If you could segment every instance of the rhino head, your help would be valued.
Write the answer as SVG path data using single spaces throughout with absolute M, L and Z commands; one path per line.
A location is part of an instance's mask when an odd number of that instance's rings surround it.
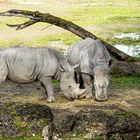
M 75 80 L 74 79 L 74 70 L 72 69 L 69 71 L 61 71 L 60 86 L 63 93 L 66 97 L 70 100 L 78 99 L 80 95 L 84 94 L 86 90 L 84 89 L 79 89 L 79 84 L 76 84 Z
M 104 101 L 108 99 L 108 91 L 110 72 L 110 64 L 111 58 L 109 53 L 104 44 L 99 40 L 92 40 L 93 44 L 93 45 L 90 51 L 89 50 L 90 62 L 92 69 L 93 72 L 92 73 L 94 76 L 94 81 L 95 95 L 95 99 L 99 101 Z
M 98 65 L 94 67 L 94 81 L 95 95 L 95 99 L 98 101 L 104 101 L 108 100 L 108 93 L 109 79 L 109 75 L 110 69 L 108 65 L 106 64 L 102 64 L 104 65 Z

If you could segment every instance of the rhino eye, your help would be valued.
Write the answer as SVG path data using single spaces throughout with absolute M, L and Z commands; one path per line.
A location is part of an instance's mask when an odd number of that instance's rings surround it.
M 71 88 L 71 86 L 68 87 Z

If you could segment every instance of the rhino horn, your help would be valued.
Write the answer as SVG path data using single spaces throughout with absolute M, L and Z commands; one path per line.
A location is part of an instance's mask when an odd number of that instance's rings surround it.
M 81 64 L 77 64 L 71 67 L 75 68 L 74 69 L 78 68 L 80 65 Z

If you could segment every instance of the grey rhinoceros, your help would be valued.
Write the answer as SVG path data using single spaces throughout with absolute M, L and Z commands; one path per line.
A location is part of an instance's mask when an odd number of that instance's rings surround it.
M 106 100 L 109 98 L 107 97 L 108 93 L 109 78 L 110 66 L 109 68 L 110 57 L 109 53 L 106 48 L 101 41 L 92 39 L 93 38 L 86 38 L 86 39 L 81 41 L 74 45 L 68 48 L 67 53 L 68 60 L 71 65 L 75 67 L 75 72 L 80 76 L 77 76 L 81 79 L 79 80 L 81 88 L 82 87 L 82 82 L 85 89 L 86 87 L 86 93 L 84 96 L 88 98 L 91 97 L 93 97 L 92 90 L 93 89 L 91 80 L 92 80 L 94 76 L 95 99 L 101 101 Z
M 53 49 L 49 48 L 38 48 L 20 47 L 16 47 L 5 49 L 1 49 L 0 52 L 0 83 L 3 82 L 7 78 L 15 82 L 20 83 L 30 83 L 36 81 L 40 81 L 44 87 L 47 92 L 48 97 L 47 98 L 48 102 L 52 102 L 55 100 L 53 95 L 54 93 L 52 83 L 52 79 L 59 79 L 60 81 L 60 86 L 62 91 L 65 96 L 69 99 L 74 98 L 72 99 L 78 98 L 78 96 L 84 92 L 84 91 L 80 89 L 74 80 L 74 70 L 63 56 L 61 53 Z

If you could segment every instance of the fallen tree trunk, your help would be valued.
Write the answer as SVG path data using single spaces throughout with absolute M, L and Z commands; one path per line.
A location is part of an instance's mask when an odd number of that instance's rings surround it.
M 30 20 L 24 23 L 15 25 L 7 25 L 11 27 L 16 27 L 17 31 L 18 30 L 25 28 L 38 22 L 44 22 L 52 24 L 63 28 L 67 30 L 84 39 L 88 37 L 95 39 L 99 39 L 99 38 L 94 35 L 88 31 L 73 23 L 69 21 L 67 21 L 63 19 L 52 15 L 48 13 L 41 13 L 37 11 L 33 12 L 32 11 L 18 10 L 12 10 L 1 13 L 0 12 L 0 16 L 14 16 L 19 17 L 30 18 Z M 112 73 L 114 74 L 121 73 L 122 76 L 123 72 L 125 75 L 140 75 L 140 61 L 122 52 L 111 45 L 100 39 L 106 47 L 108 47 L 107 48 L 111 55 L 115 60 L 112 66 Z M 128 70 L 127 72 L 125 71 Z M 118 65 L 119 63 L 119 67 Z
M 126 75 L 140 76 L 140 62 L 139 61 L 133 62 L 118 61 L 114 61 L 112 65 L 111 66 L 111 74 L 119 76 L 128 76 Z

